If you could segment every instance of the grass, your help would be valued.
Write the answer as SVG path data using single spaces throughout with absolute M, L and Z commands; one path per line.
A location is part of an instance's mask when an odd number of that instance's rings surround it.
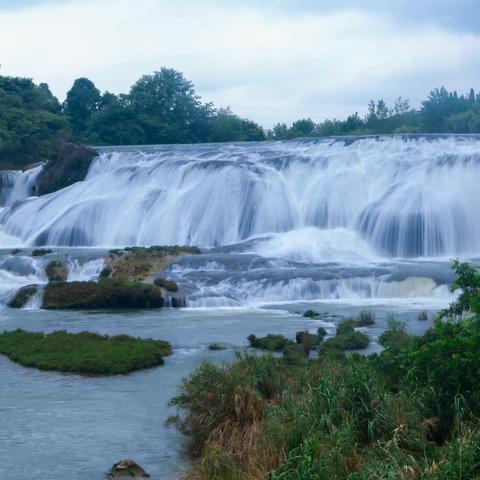
M 125 374 L 136 370 L 164 364 L 164 356 L 171 355 L 171 347 L 167 342 L 158 340 L 135 338 L 127 335 L 105 336 L 88 332 L 73 334 L 62 331 L 58 331 L 48 334 L 37 332 L 31 332 L 18 329 L 14 331 L 6 331 L 0 334 L 0 352 L 8 357 L 13 361 L 27 367 L 34 367 L 39 369 L 82 374 L 103 375 Z
M 190 478 L 196 480 L 303 480 L 319 479 L 346 480 L 478 480 L 480 476 L 480 377 L 478 365 L 480 354 L 480 272 L 468 265 L 453 262 L 458 277 L 452 286 L 463 291 L 449 308 L 442 312 L 432 328 L 419 338 L 409 334 L 404 323 L 391 314 L 387 319 L 388 329 L 380 338 L 385 351 L 367 356 L 321 355 L 312 359 L 307 358 L 301 346 L 279 335 L 268 335 L 260 339 L 250 336 L 251 344 L 262 342 L 272 350 L 278 350 L 283 345 L 284 356 L 238 354 L 236 361 L 226 366 L 205 362 L 183 381 L 180 394 L 171 401 L 180 411 L 175 423 L 189 438 L 189 450 L 195 461 Z M 321 342 L 320 351 L 341 353 L 344 348 L 368 344 L 368 336 L 355 330 L 358 319 L 345 319 L 338 325 L 336 336 Z

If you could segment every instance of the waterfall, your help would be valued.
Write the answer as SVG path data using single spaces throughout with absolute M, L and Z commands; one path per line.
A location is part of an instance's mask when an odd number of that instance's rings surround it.
M 295 242 L 300 242 L 296 257 L 343 246 L 351 257 L 446 257 L 456 255 L 478 255 L 480 251 L 480 195 L 480 136 L 390 136 L 347 138 L 307 139 L 283 142 L 134 147 L 103 147 L 93 163 L 85 180 L 51 194 L 8 203 L 0 214 L 1 234 L 17 237 L 23 245 L 110 246 L 168 244 L 185 244 L 211 247 L 237 243 L 260 236 L 291 234 L 270 244 L 272 251 L 296 250 Z M 306 238 L 291 232 L 309 232 Z M 17 189 L 18 178 L 10 195 Z

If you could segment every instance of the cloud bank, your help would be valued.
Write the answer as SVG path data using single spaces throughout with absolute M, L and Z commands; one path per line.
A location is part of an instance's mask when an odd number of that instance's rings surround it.
M 367 8 L 376 2 L 357 2 L 362 8 L 351 2 L 323 2 L 323 8 L 315 8 L 311 2 L 267 2 L 261 7 L 250 1 L 241 2 L 200 0 L 99 0 L 34 2 L 12 10 L 0 2 L 0 61 L 3 74 L 28 76 L 39 82 L 47 82 L 55 94 L 62 99 L 76 77 L 85 76 L 93 80 L 102 91 L 125 92 L 139 76 L 166 66 L 182 71 L 194 84 L 205 101 L 212 101 L 218 106 L 230 106 L 236 113 L 253 119 L 267 127 L 278 121 L 288 122 L 301 117 L 312 117 L 316 122 L 331 116 L 341 118 L 354 111 L 364 112 L 369 99 L 383 97 L 390 103 L 397 96 L 409 97 L 416 106 L 432 87 L 443 85 L 463 92 L 472 86 L 479 90 L 480 56 L 480 34 L 457 19 L 455 26 L 442 21 L 443 17 L 426 19 L 408 13 L 413 2 L 404 5 L 405 11 Z

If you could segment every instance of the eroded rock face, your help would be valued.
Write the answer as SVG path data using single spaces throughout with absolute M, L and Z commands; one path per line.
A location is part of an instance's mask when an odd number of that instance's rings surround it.
M 131 459 L 126 459 L 118 462 L 114 464 L 110 471 L 106 473 L 106 478 L 112 480 L 138 480 L 148 478 L 151 476 L 146 471 L 135 462 Z

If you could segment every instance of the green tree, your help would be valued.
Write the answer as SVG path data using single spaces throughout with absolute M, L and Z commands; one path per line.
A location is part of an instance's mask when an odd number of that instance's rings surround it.
M 69 118 L 75 132 L 80 135 L 84 133 L 88 126 L 91 116 L 98 111 L 102 98 L 99 91 L 91 80 L 84 78 L 79 78 L 74 81 L 72 88 L 68 91 L 65 102 L 63 104 L 63 110 Z

